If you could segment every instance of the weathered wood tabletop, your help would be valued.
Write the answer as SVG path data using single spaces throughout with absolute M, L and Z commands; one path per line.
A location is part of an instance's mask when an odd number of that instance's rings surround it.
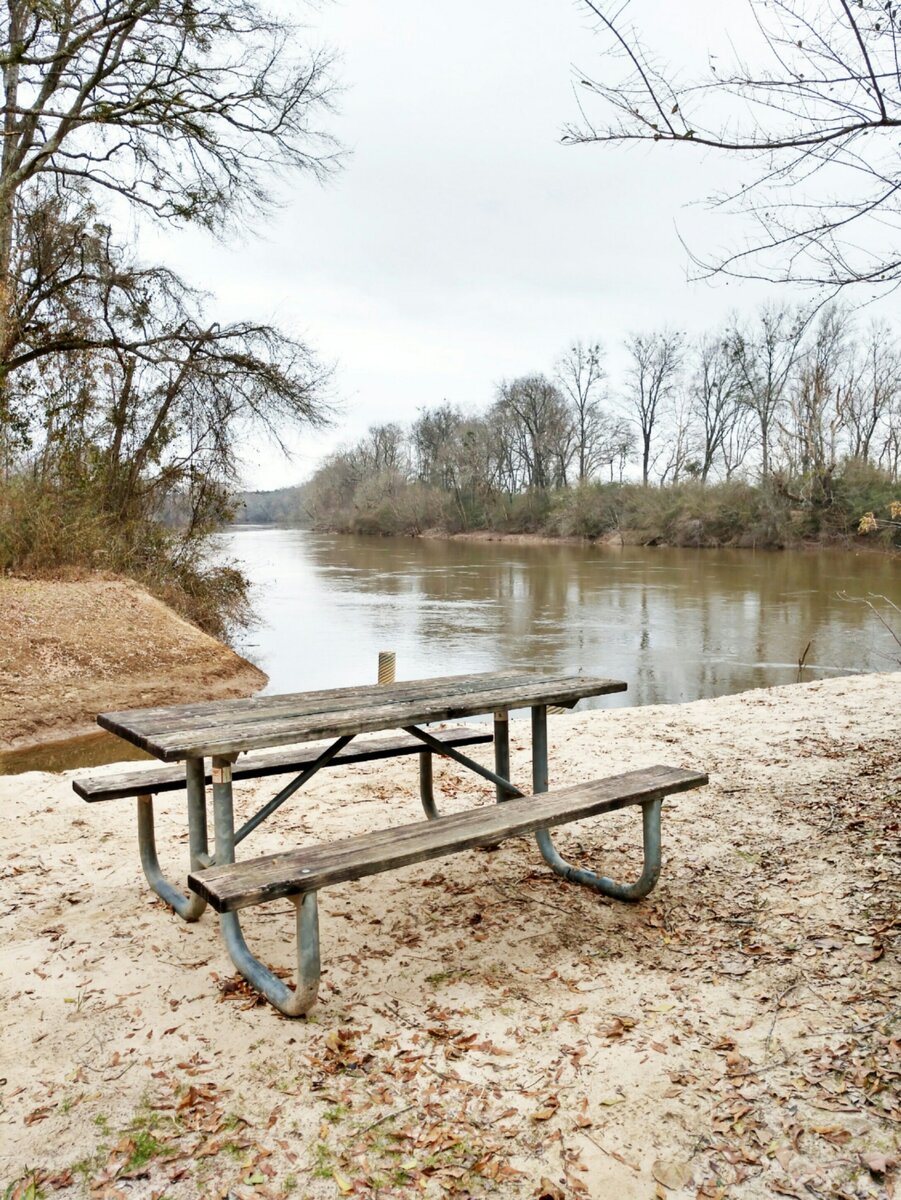
M 590 676 L 511 671 L 451 676 L 328 690 L 99 714 L 97 724 L 165 761 L 231 755 L 248 750 L 357 734 L 539 705 L 571 706 L 581 699 L 626 690 L 622 681 Z

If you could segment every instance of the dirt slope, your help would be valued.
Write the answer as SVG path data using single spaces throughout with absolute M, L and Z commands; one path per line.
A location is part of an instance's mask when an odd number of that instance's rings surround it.
M 96 712 L 195 699 L 246 696 L 264 686 L 267 677 L 250 663 L 182 618 L 131 581 L 114 579 L 59 581 L 0 578 L 0 750 L 93 731 Z

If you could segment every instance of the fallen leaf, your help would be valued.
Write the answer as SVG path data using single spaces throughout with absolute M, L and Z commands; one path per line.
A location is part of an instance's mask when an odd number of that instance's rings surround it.
M 350 1194 L 353 1190 L 353 1186 L 350 1180 L 340 1173 L 336 1169 L 333 1173 L 333 1177 L 342 1195 Z
M 692 1170 L 689 1163 L 677 1161 L 656 1160 L 652 1167 L 652 1177 L 660 1184 L 669 1189 L 674 1190 L 687 1186 L 692 1180 Z
M 534 1194 L 537 1200 L 566 1200 L 565 1194 L 561 1188 L 554 1184 L 545 1177 L 542 1177 L 538 1189 Z
M 559 1097 L 555 1094 L 551 1094 L 545 1098 L 542 1107 L 532 1114 L 532 1120 L 547 1120 L 556 1113 L 560 1106 L 560 1102 Z
M 868 1152 L 860 1155 L 861 1162 L 872 1174 L 880 1176 L 885 1174 L 889 1170 L 898 1165 L 898 1159 L 878 1152 Z

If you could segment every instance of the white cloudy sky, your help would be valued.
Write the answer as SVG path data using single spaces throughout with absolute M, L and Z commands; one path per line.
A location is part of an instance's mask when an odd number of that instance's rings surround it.
M 737 232 L 690 203 L 727 180 L 720 163 L 670 147 L 569 147 L 559 144 L 563 124 L 578 119 L 573 71 L 597 72 L 600 47 L 587 10 L 578 0 L 462 0 L 441 4 L 411 0 L 330 0 L 305 12 L 311 39 L 331 45 L 342 55 L 338 74 L 345 90 L 331 128 L 350 152 L 345 168 L 322 188 L 307 177 L 293 180 L 280 212 L 253 235 L 225 246 L 198 235 L 141 231 L 144 252 L 169 259 L 189 280 L 213 293 L 217 315 L 269 320 L 304 338 L 335 366 L 334 391 L 342 410 L 333 430 L 291 438 L 296 457 L 286 462 L 269 447 L 248 447 L 246 484 L 266 488 L 298 482 L 338 443 L 355 440 L 373 423 L 413 420 L 418 408 L 447 399 L 468 409 L 485 406 L 500 379 L 532 371 L 550 371 L 557 356 L 576 338 L 604 340 L 616 367 L 617 348 L 627 331 L 669 323 L 694 331 L 717 322 L 731 308 L 751 308 L 764 294 L 753 286 L 691 284 L 677 230 L 705 249 Z M 632 16 L 681 62 L 697 58 L 708 41 L 741 29 L 747 13 L 743 0 L 632 0 Z

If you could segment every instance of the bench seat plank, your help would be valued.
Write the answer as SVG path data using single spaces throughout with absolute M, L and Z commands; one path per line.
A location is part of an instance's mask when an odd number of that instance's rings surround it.
M 112 775 L 108 773 L 83 776 L 72 781 L 73 790 L 88 803 L 185 789 L 185 769 L 181 764 L 173 766 L 158 766 L 154 769 L 135 768 Z M 266 753 L 242 756 L 233 767 L 233 780 L 264 777 L 302 770 L 316 760 L 326 748 L 327 743 L 318 743 Z M 424 743 L 406 733 L 351 744 L 340 751 L 329 765 L 344 765 L 400 756 L 425 751 Z M 473 728 L 458 728 L 430 731 L 435 738 L 448 745 L 463 746 L 490 743 L 493 735 Z M 208 771 L 204 779 L 208 785 L 212 780 Z
M 655 766 L 604 779 L 451 814 L 434 819 L 360 835 L 338 842 L 310 846 L 228 865 L 215 866 L 189 875 L 188 885 L 220 912 L 229 912 L 279 898 L 312 892 L 328 885 L 364 877 L 544 829 L 706 785 L 706 773 L 663 766 Z

